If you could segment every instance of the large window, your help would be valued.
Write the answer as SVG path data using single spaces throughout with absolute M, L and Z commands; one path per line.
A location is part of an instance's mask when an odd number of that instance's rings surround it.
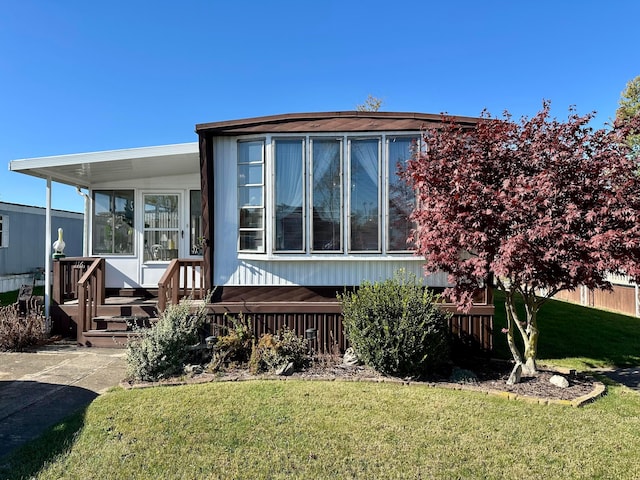
M 238 141 L 237 171 L 238 175 L 239 251 L 249 253 L 303 254 L 340 254 L 405 253 L 413 248 L 407 242 L 412 225 L 409 219 L 415 203 L 415 193 L 397 176 L 398 166 L 410 158 L 419 141 L 419 135 L 380 135 L 375 137 L 355 134 L 331 136 L 305 135 L 283 137 L 273 136 L 261 141 Z
M 238 159 L 237 163 L 239 223 L 239 251 L 258 252 L 265 252 L 264 233 L 265 218 L 264 205 L 264 142 L 260 141 L 238 142 Z
M 9 234 L 8 227 L 9 217 L 5 215 L 0 215 L 0 248 L 4 248 L 8 247 L 8 232 Z
M 379 205 L 380 201 L 379 180 L 379 139 L 366 139 L 362 140 L 350 139 L 350 192 L 349 205 L 350 220 L 349 224 L 350 230 L 350 251 L 379 251 Z
M 415 192 L 398 175 L 398 168 L 409 160 L 417 147 L 419 141 L 418 137 L 395 137 L 388 140 L 388 196 L 387 231 L 387 247 L 389 251 L 405 251 L 414 244 L 408 244 L 407 240 L 414 225 L 409 218 L 415 206 Z
M 92 248 L 93 254 L 134 254 L 134 190 L 98 190 L 93 192 L 93 217 Z
M 274 250 L 279 251 L 303 251 L 304 245 L 304 216 L 303 212 L 304 206 L 304 186 L 303 153 L 304 141 L 299 139 L 289 140 L 275 140 L 274 170 L 275 174 L 275 227 Z
M 319 252 L 340 252 L 342 248 L 342 178 L 341 174 L 342 158 L 342 141 L 338 139 L 312 139 L 312 239 L 311 250 Z

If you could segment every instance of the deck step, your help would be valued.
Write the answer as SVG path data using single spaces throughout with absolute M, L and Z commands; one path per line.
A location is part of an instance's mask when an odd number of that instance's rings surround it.
M 131 331 L 135 326 L 140 327 L 147 327 L 151 324 L 149 316 L 131 315 L 115 315 L 113 316 L 105 315 L 93 317 L 92 322 L 94 327 L 94 331 L 119 332 L 124 332 Z

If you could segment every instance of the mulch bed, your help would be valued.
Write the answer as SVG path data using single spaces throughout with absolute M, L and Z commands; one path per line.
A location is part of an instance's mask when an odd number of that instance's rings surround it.
M 507 385 L 507 380 L 512 369 L 512 363 L 497 361 L 481 361 L 475 363 L 472 369 L 477 378 L 472 380 L 464 380 L 457 383 L 450 380 L 448 376 L 443 375 L 420 379 L 412 378 L 399 378 L 384 375 L 366 366 L 348 366 L 341 363 L 341 359 L 330 357 L 314 362 L 311 367 L 294 373 L 287 377 L 270 374 L 252 375 L 246 368 L 229 368 L 221 372 L 209 373 L 205 372 L 186 375 L 153 383 L 137 383 L 123 382 L 122 386 L 126 388 L 136 388 L 150 386 L 202 383 L 218 381 L 240 381 L 262 379 L 279 379 L 363 381 L 382 382 L 437 386 L 445 388 L 462 388 L 494 393 L 499 392 L 513 396 L 530 398 L 553 402 L 558 401 L 575 401 L 602 389 L 600 383 L 589 375 L 560 373 L 569 381 L 569 388 L 560 388 L 550 383 L 549 378 L 558 372 L 540 369 L 536 376 L 523 376 L 520 383 L 513 385 Z

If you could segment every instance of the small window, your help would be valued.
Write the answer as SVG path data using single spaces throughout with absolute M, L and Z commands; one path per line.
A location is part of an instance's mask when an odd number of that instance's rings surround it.
M 9 241 L 9 217 L 5 215 L 0 215 L 0 248 L 7 248 Z
M 201 192 L 200 190 L 190 190 L 190 208 L 189 212 L 190 218 L 190 253 L 193 255 L 203 255 L 203 236 L 202 215 Z
M 92 248 L 93 254 L 127 254 L 132 255 L 134 251 L 134 190 L 101 190 L 93 192 L 93 215 Z
M 238 186 L 238 201 L 239 229 L 238 250 L 245 252 L 257 252 L 261 253 L 265 252 L 264 233 L 264 219 L 265 215 L 264 202 L 264 141 L 259 141 L 238 142 L 237 176 Z

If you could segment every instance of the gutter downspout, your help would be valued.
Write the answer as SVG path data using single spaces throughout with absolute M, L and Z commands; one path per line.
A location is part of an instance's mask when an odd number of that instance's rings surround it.
M 50 176 L 46 178 L 46 209 L 45 232 L 45 283 L 44 287 L 45 305 L 45 330 L 48 336 L 51 332 L 52 326 L 50 314 L 51 294 L 51 270 L 52 266 L 51 261 L 52 256 L 51 233 L 51 178 Z
M 76 192 L 80 195 L 84 197 L 84 207 L 83 230 L 83 256 L 88 258 L 89 254 L 89 223 L 90 203 L 90 199 L 87 193 L 84 193 L 79 186 L 76 186 Z

